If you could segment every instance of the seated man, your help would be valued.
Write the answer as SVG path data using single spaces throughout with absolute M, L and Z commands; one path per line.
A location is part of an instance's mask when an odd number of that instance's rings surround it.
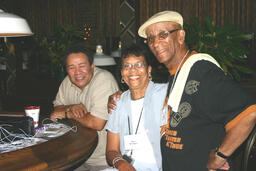
M 80 167 L 76 170 L 89 170 L 91 171 L 103 169 L 108 166 L 105 158 L 106 140 L 106 131 L 103 129 L 108 119 L 107 105 L 108 97 L 119 89 L 115 79 L 108 71 L 95 67 L 93 60 L 93 53 L 81 47 L 76 47 L 69 50 L 66 55 L 66 70 L 68 75 L 62 82 L 59 88 L 59 90 L 53 103 L 54 105 L 54 110 L 51 115 L 51 119 L 55 121 L 58 119 L 65 118 L 74 119 L 78 121 L 85 126 L 93 129 L 97 130 L 99 139 L 98 144 L 95 150 L 88 160 Z

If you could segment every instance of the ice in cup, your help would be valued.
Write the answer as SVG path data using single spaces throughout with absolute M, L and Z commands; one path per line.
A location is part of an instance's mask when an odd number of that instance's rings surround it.
M 26 116 L 32 117 L 34 122 L 34 126 L 35 128 L 38 127 L 39 117 L 40 110 L 40 106 L 29 106 L 25 107 L 25 110 Z

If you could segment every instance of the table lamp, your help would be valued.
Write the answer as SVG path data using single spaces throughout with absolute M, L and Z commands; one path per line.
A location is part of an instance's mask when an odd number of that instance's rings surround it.
M 19 16 L 9 13 L 7 13 L 0 9 L 0 37 L 16 37 L 25 36 L 29 36 L 33 35 L 33 34 L 26 20 L 22 18 Z
M 101 45 L 97 45 L 96 48 L 96 52 L 94 56 L 94 62 L 95 66 L 106 66 L 115 65 L 116 63 L 114 59 L 113 58 L 113 57 L 106 55 L 103 53 L 103 50 Z
M 7 48 L 10 48 L 7 42 L 7 37 L 16 37 L 25 36 L 29 36 L 33 35 L 33 34 L 26 20 L 22 18 L 19 16 L 9 13 L 7 13 L 0 9 L 0 37 L 3 37 Z M 6 70 L 6 66 L 0 66 L 5 68 L 2 69 Z

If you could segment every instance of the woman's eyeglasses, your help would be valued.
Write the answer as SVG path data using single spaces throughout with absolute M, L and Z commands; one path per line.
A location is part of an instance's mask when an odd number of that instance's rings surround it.
M 134 64 L 126 63 L 124 63 L 122 67 L 124 69 L 129 70 L 133 68 L 136 69 L 140 69 L 144 67 L 146 65 L 142 62 L 138 62 Z

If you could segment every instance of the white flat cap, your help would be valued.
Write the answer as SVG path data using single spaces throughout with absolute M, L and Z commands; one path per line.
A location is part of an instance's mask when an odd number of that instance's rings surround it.
M 180 24 L 182 28 L 183 26 L 183 18 L 178 12 L 172 11 L 164 11 L 157 13 L 151 17 L 139 28 L 138 33 L 140 37 L 147 38 L 146 31 L 146 29 L 151 25 L 160 22 L 174 22 Z

